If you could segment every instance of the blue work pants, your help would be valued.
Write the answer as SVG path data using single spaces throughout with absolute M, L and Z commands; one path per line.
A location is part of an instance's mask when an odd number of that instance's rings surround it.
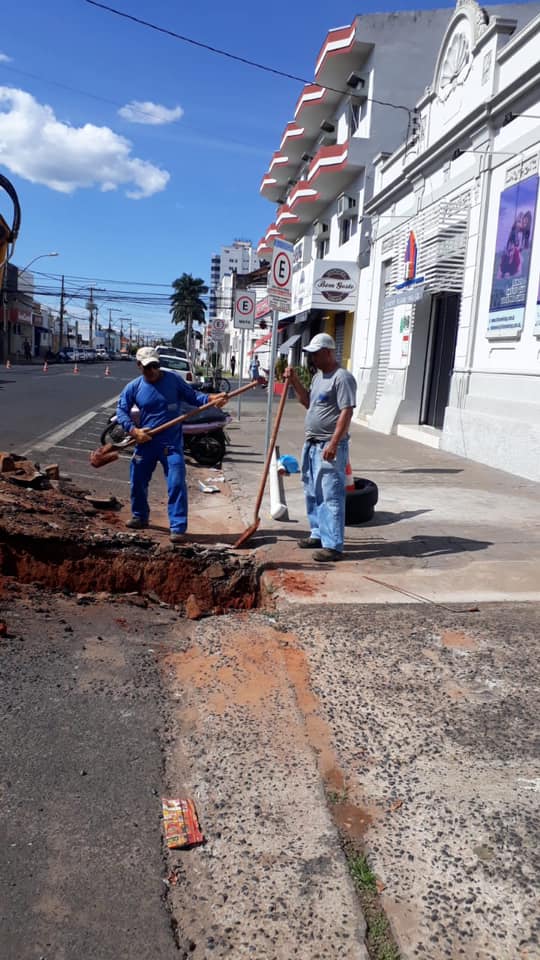
M 307 515 L 310 525 L 311 537 L 321 540 L 323 547 L 343 552 L 344 542 L 346 483 L 345 473 L 348 460 L 349 446 L 349 439 L 342 439 L 338 446 L 335 461 L 324 461 L 322 454 L 327 442 L 306 442 L 303 449 L 302 460 L 302 473 Z
M 155 438 L 145 444 L 138 445 L 132 457 L 130 469 L 132 515 L 144 522 L 148 522 L 150 512 L 148 500 L 148 487 L 157 463 L 161 463 L 167 482 L 169 523 L 171 532 L 182 533 L 187 530 L 188 506 L 188 499 L 184 458 L 181 440 L 173 445 L 166 445 Z

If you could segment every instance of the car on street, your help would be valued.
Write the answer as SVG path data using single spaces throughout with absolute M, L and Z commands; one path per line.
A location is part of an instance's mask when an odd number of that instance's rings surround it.
M 107 361 L 111 359 L 108 351 L 103 347 L 97 347 L 95 352 L 96 354 L 96 360 L 101 361 Z
M 188 354 L 186 350 L 180 348 L 170 347 L 163 345 L 159 345 L 155 348 L 160 358 L 162 355 L 172 357 L 180 357 L 188 359 Z
M 173 355 L 168 355 L 160 354 L 160 362 L 161 368 L 171 370 L 180 375 L 185 380 L 191 384 L 195 381 L 194 369 L 191 360 Z

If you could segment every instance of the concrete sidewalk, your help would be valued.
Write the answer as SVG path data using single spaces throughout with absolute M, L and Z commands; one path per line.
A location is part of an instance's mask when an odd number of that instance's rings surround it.
M 290 520 L 274 522 L 270 517 L 268 486 L 261 514 L 261 526 L 248 545 L 257 549 L 266 567 L 265 579 L 283 600 L 349 602 L 414 602 L 422 597 L 439 602 L 477 603 L 483 601 L 540 600 L 540 485 L 402 438 L 383 435 L 353 423 L 351 438 L 351 459 L 354 475 L 373 479 L 379 487 L 379 500 L 373 521 L 346 529 L 346 559 L 338 564 L 319 565 L 295 548 L 295 541 L 306 535 L 307 527 L 300 475 L 284 479 Z M 241 419 L 230 426 L 231 445 L 223 467 L 247 526 L 253 517 L 253 506 L 262 470 L 267 400 L 261 395 L 242 405 Z M 281 454 L 301 455 L 304 410 L 294 398 L 287 403 L 278 441 Z

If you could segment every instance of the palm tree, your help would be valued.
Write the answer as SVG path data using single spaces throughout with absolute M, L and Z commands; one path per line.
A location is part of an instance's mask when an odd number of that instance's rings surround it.
M 173 324 L 183 324 L 185 331 L 188 352 L 191 356 L 192 332 L 192 326 L 194 322 L 205 323 L 205 312 L 207 308 L 202 298 L 208 293 L 208 287 L 201 278 L 194 278 L 191 274 L 183 273 L 180 278 L 175 279 L 172 284 L 174 291 L 170 298 L 171 302 L 170 312 Z

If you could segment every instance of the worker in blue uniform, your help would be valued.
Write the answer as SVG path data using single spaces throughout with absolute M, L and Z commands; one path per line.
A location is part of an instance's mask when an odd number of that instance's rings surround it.
M 148 431 L 181 415 L 182 405 L 201 406 L 211 400 L 218 400 L 218 406 L 222 406 L 228 401 L 225 394 L 207 394 L 196 391 L 175 372 L 161 369 L 159 353 L 151 347 L 142 347 L 137 351 L 136 360 L 141 374 L 124 388 L 118 402 L 117 411 L 118 423 L 137 441 L 130 468 L 132 518 L 126 525 L 134 530 L 148 527 L 149 518 L 148 487 L 157 463 L 161 462 L 167 482 L 168 496 L 168 509 L 171 543 L 184 542 L 188 519 L 188 500 L 181 425 L 170 428 L 153 437 L 148 436 Z M 138 425 L 134 424 L 131 413 L 135 405 L 139 408 Z

